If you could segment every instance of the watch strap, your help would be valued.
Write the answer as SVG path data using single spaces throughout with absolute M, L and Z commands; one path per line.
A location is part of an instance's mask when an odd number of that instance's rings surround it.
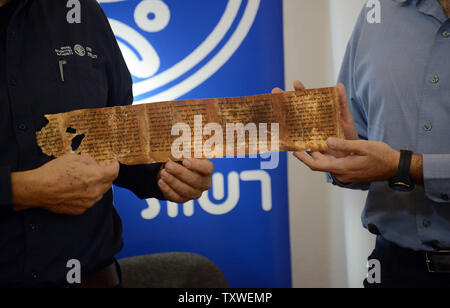
M 396 176 L 390 180 L 390 185 L 393 189 L 401 191 L 412 191 L 415 187 L 415 186 L 410 177 L 410 170 L 413 154 L 413 152 L 409 150 L 400 150 L 400 156 L 399 167 Z

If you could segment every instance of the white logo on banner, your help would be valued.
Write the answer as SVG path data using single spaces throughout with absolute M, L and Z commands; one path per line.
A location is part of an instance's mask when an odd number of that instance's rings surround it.
M 116 36 L 127 43 L 118 42 L 131 74 L 143 80 L 134 84 L 134 95 L 139 96 L 162 87 L 187 73 L 212 53 L 215 48 L 221 43 L 237 18 L 239 10 L 243 4 L 243 0 L 229 0 L 223 14 L 214 29 L 202 43 L 190 54 L 167 70 L 159 72 L 160 64 L 160 57 L 157 51 L 148 40 L 132 27 L 112 18 L 108 19 Z M 135 102 L 135 104 L 174 100 L 186 94 L 203 83 L 218 71 L 227 62 L 240 46 L 248 34 L 255 20 L 260 4 L 260 0 L 248 0 L 244 13 L 235 31 L 221 49 L 202 67 L 172 87 L 153 96 Z M 164 30 L 170 22 L 172 17 L 169 8 L 163 0 L 142 0 L 136 7 L 134 13 L 134 21 L 141 30 L 152 33 Z M 101 3 L 123 2 L 128 0 L 97 0 Z M 150 14 L 153 19 L 148 19 Z M 126 45 L 132 46 L 134 50 Z
M 262 209 L 267 212 L 272 211 L 272 191 L 271 178 L 268 172 L 261 170 L 253 170 L 249 171 L 243 171 L 239 174 L 236 172 L 230 172 L 227 179 L 228 183 L 227 197 L 225 199 L 225 179 L 223 174 L 218 172 L 213 174 L 212 181 L 212 195 L 215 200 L 223 200 L 220 202 L 214 202 L 209 198 L 209 194 L 206 190 L 198 201 L 201 208 L 206 212 L 212 215 L 224 215 L 230 213 L 238 204 L 240 197 L 240 181 L 249 182 L 253 181 L 260 182 L 262 206 Z M 142 218 L 148 220 L 156 218 L 161 213 L 161 203 L 156 199 L 147 199 L 148 208 L 141 212 Z M 167 212 L 169 217 L 174 218 L 179 215 L 179 205 L 172 202 L 167 202 Z M 189 217 L 194 215 L 194 201 L 190 201 L 182 205 L 183 214 Z

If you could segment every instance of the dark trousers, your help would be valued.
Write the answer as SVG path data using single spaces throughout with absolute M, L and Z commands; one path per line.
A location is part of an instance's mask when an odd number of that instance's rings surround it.
M 369 256 L 368 260 L 378 260 L 379 262 L 381 275 L 380 279 L 380 283 L 369 283 L 367 278 L 364 282 L 365 288 L 450 288 L 450 273 L 430 273 L 427 266 L 425 252 L 416 252 L 412 250 L 402 248 L 385 240 L 379 235 L 374 252 Z

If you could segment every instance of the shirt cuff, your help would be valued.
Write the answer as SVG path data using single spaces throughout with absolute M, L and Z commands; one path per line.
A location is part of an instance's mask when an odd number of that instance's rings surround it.
M 330 173 L 326 173 L 327 178 L 327 182 L 340 187 L 348 189 L 357 190 L 363 190 L 365 191 L 369 189 L 370 187 L 370 183 L 351 183 L 345 184 L 341 182 L 337 179 L 331 174 Z
M 435 202 L 442 203 L 450 203 L 450 154 L 442 154 L 438 155 L 423 155 L 423 164 L 424 184 L 426 196 L 430 199 Z
M 157 163 L 158 164 L 142 165 L 135 165 L 133 166 L 121 165 L 118 179 L 113 183 L 116 185 L 123 188 L 131 190 L 138 198 L 143 199 L 155 198 L 161 200 L 165 200 L 165 197 L 158 185 L 157 180 L 158 173 L 160 169 L 163 164 Z
M 9 167 L 0 166 L 0 220 L 8 216 L 13 214 L 13 203 L 12 196 L 11 175 L 11 171 Z

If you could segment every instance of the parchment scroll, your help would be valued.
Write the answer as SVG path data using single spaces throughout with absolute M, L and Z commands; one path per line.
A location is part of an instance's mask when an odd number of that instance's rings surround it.
M 37 135 L 37 142 L 45 155 L 57 157 L 73 152 L 73 143 L 76 138 L 82 138 L 81 144 L 74 152 L 90 155 L 100 162 L 116 159 L 122 163 L 130 165 L 166 162 L 168 158 L 174 159 L 172 148 L 173 142 L 180 138 L 180 134 L 172 135 L 172 128 L 178 123 L 186 123 L 191 129 L 191 157 L 197 157 L 199 153 L 206 158 L 211 158 L 203 153 L 205 143 L 214 136 L 219 140 L 221 136 L 215 135 L 227 132 L 227 124 L 241 123 L 245 125 L 252 123 L 260 130 L 267 123 L 267 146 L 251 144 L 250 135 L 247 131 L 245 140 L 232 137 L 232 144 L 223 136 L 223 146 L 216 144 L 212 147 L 215 151 L 217 158 L 230 155 L 229 147 L 234 145 L 232 155 L 237 155 L 238 149 L 244 147 L 246 154 L 255 154 L 274 152 L 271 142 L 273 132 L 271 128 L 275 124 L 279 125 L 279 151 L 327 150 L 326 139 L 331 136 L 343 138 L 340 116 L 337 88 L 325 88 L 319 89 L 244 97 L 193 100 L 168 102 L 108 108 L 79 110 L 61 114 L 45 115 L 49 122 Z M 209 123 L 216 123 L 223 128 L 222 132 L 207 130 Z M 201 126 L 193 124 L 195 119 L 202 119 Z

